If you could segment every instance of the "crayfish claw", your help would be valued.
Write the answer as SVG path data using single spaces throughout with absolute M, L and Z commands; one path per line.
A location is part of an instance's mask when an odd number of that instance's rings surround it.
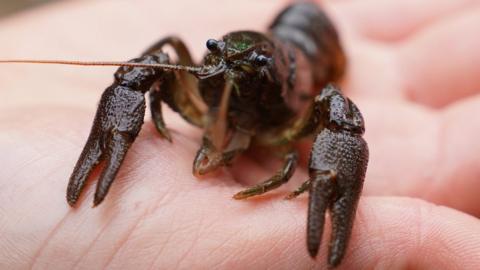
M 67 191 L 67 201 L 72 206 L 76 203 L 88 177 L 98 163 L 105 160 L 106 166 L 101 174 L 95 195 L 94 202 L 94 207 L 102 202 L 120 167 L 130 146 L 137 136 L 143 123 L 145 111 L 145 99 L 143 93 L 138 91 L 133 91 L 131 88 L 114 84 L 105 90 L 98 106 L 97 111 L 89 137 L 70 179 Z
M 352 230 L 357 206 L 365 177 L 368 160 L 368 145 L 362 137 L 365 130 L 362 116 L 356 105 L 347 98 L 343 96 L 339 89 L 330 85 L 323 89 L 321 94 L 315 98 L 315 107 L 313 113 L 320 119 L 319 124 L 324 127 L 316 136 L 312 149 L 309 162 L 310 192 L 307 232 L 307 246 L 311 256 L 315 257 L 319 248 L 325 220 L 325 213 L 328 208 L 331 215 L 332 231 L 329 247 L 328 263 L 331 268 L 339 265 L 346 252 Z M 294 191 L 294 196 L 306 189 L 302 187 Z

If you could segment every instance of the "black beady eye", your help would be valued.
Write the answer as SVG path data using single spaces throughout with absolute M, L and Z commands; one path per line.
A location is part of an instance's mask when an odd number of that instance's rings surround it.
M 257 56 L 256 56 L 254 61 L 255 65 L 259 66 L 263 66 L 267 64 L 268 62 L 268 57 L 267 57 L 263 55 L 259 55 Z
M 218 51 L 219 47 L 219 44 L 217 40 L 213 39 L 208 39 L 206 43 L 207 49 L 213 52 L 214 51 Z

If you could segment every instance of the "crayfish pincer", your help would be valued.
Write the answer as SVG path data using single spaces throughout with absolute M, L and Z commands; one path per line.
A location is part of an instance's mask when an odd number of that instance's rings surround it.
M 166 104 L 188 122 L 204 130 L 201 146 L 193 161 L 193 175 L 200 176 L 231 164 L 237 156 L 253 146 L 267 147 L 284 157 L 283 166 L 270 178 L 235 194 L 234 198 L 239 200 L 259 195 L 279 187 L 290 179 L 296 169 L 298 156 L 294 144 L 303 138 L 315 138 L 308 163 L 309 178 L 286 198 L 292 199 L 308 190 L 309 196 L 307 231 L 307 246 L 311 257 L 315 258 L 319 250 L 327 209 L 332 219 L 332 235 L 329 247 L 328 264 L 333 267 L 340 263 L 346 252 L 367 167 L 368 147 L 362 136 L 364 132 L 364 120 L 357 106 L 333 84 L 341 79 L 346 69 L 346 58 L 336 31 L 326 14 L 312 3 L 299 3 L 288 6 L 276 17 L 266 33 L 239 31 L 228 33 L 219 39 L 209 39 L 206 43 L 207 51 L 201 63 L 196 65 L 183 41 L 175 36 L 168 36 L 160 40 L 138 57 L 127 62 L 104 62 L 30 61 L 25 62 L 120 66 L 116 73 L 114 82 L 102 95 L 90 134 L 71 176 L 67 190 L 67 200 L 70 205 L 75 205 L 92 170 L 102 161 L 106 164 L 99 178 L 94 198 L 94 205 L 100 204 L 106 196 L 128 151 L 141 129 L 146 108 L 145 93 L 149 96 L 148 101 L 154 125 L 163 139 L 172 140 L 162 114 L 162 104 Z M 166 47 L 173 49 L 173 55 L 167 55 Z

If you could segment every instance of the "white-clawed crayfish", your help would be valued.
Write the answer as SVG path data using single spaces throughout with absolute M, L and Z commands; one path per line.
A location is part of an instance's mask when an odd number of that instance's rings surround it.
M 143 123 L 146 106 L 145 93 L 149 94 L 150 108 L 154 124 L 162 137 L 172 140 L 162 116 L 161 102 L 166 103 L 190 123 L 204 129 L 203 142 L 193 162 L 193 174 L 198 175 L 206 174 L 222 166 L 229 165 L 237 155 L 256 145 L 274 147 L 285 157 L 283 167 L 271 178 L 234 195 L 234 199 L 243 199 L 265 193 L 287 182 L 295 170 L 298 157 L 292 143 L 308 136 L 315 136 L 309 163 L 309 179 L 286 198 L 293 198 L 308 190 L 310 194 L 307 227 L 307 244 L 310 255 L 316 257 L 320 245 L 327 207 L 331 213 L 333 229 L 329 250 L 329 264 L 334 267 L 341 262 L 349 240 L 368 162 L 368 147 L 362 136 L 364 132 L 364 121 L 356 105 L 331 84 L 341 78 L 346 68 L 346 60 L 335 29 L 326 15 L 313 4 L 303 3 L 290 5 L 274 20 L 267 34 L 249 31 L 230 32 L 219 40 L 209 39 L 206 44 L 208 51 L 201 65 L 195 66 L 189 52 L 181 40 L 172 36 L 161 39 L 140 56 L 125 63 L 94 63 L 105 65 L 119 65 L 114 82 L 102 95 L 89 137 L 70 178 L 67 191 L 67 201 L 72 206 L 76 203 L 90 173 L 102 161 L 106 162 L 96 188 L 93 205 L 99 205 L 104 199 L 130 147 L 135 140 Z M 178 63 L 171 63 L 169 55 L 164 52 L 165 45 L 173 48 L 178 59 Z

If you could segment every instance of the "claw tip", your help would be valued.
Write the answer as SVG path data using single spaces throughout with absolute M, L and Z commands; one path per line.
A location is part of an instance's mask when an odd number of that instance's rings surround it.
M 66 200 L 70 207 L 74 207 L 76 203 L 78 198 L 77 198 L 73 196 L 71 196 L 67 194 Z
M 241 200 L 247 198 L 240 192 L 232 196 L 233 198 L 233 199 L 237 200 Z
M 100 198 L 95 196 L 93 203 L 92 209 L 93 208 L 97 207 L 101 202 L 102 204 L 103 198 Z
M 75 205 L 76 201 L 74 201 L 67 199 L 67 204 L 68 202 L 69 206 L 73 208 Z
M 319 243 L 315 243 L 308 242 L 307 245 L 309 254 L 311 258 L 315 260 L 319 250 Z
M 172 139 L 170 135 L 166 135 L 166 137 L 164 134 L 164 140 L 165 138 L 168 142 L 173 143 Z
M 336 254 L 334 254 L 329 256 L 328 261 L 329 268 L 334 268 L 339 265 L 342 259 L 342 257 Z
M 162 129 L 157 127 L 157 130 L 162 138 L 165 139 L 171 143 L 172 143 L 172 138 L 169 131 L 167 130 L 169 129 Z
M 315 260 L 317 255 L 318 251 L 314 251 L 316 252 L 309 250 L 309 254 L 312 259 Z

